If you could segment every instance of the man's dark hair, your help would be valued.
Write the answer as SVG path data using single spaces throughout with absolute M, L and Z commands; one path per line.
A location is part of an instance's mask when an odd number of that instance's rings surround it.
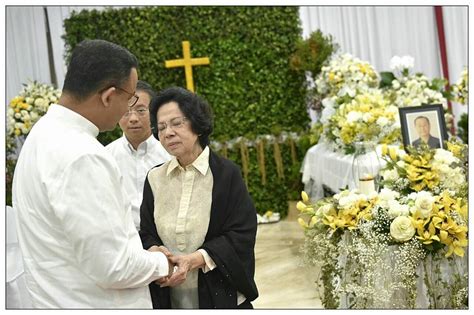
M 149 83 L 146 82 L 141 80 L 138 80 L 136 88 L 136 91 L 142 91 L 148 94 L 150 98 L 150 102 L 151 104 L 151 100 L 156 97 L 156 92 Z
M 157 97 L 152 100 L 150 107 L 150 120 L 154 136 L 158 139 L 157 117 L 157 113 L 160 107 L 170 102 L 176 102 L 186 118 L 191 122 L 191 128 L 194 133 L 198 135 L 199 141 L 202 148 L 209 144 L 209 136 L 213 130 L 213 125 L 211 108 L 206 101 L 197 95 L 181 87 L 170 87 L 158 93 Z
M 116 44 L 103 40 L 96 39 L 94 40 L 85 40 L 81 42 L 74 48 L 65 78 L 64 82 L 63 91 L 68 93 L 78 100 L 81 101 L 87 98 L 94 93 L 112 86 L 120 87 L 129 79 L 131 68 L 138 68 L 138 62 L 136 57 L 125 48 Z
M 420 119 L 425 119 L 430 126 L 430 120 L 425 116 L 419 116 L 417 117 L 416 117 L 414 121 L 414 125 L 416 126 L 416 121 Z

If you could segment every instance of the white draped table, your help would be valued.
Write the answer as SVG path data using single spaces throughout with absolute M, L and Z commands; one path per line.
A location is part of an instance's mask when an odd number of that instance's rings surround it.
M 387 250 L 380 258 L 380 265 L 377 266 L 377 270 L 371 270 L 365 269 L 364 271 L 378 276 L 377 281 L 378 294 L 386 299 L 375 299 L 371 300 L 369 295 L 357 291 L 350 294 L 342 293 L 338 295 L 339 303 L 338 309 L 349 309 L 358 304 L 370 309 L 406 309 L 410 308 L 419 309 L 442 309 L 463 308 L 463 305 L 456 305 L 456 301 L 453 297 L 465 290 L 467 295 L 468 286 L 458 287 L 459 279 L 468 279 L 468 251 L 462 258 L 455 255 L 446 259 L 443 254 L 435 254 L 427 253 L 423 260 L 418 263 L 416 269 L 416 288 L 414 305 L 409 305 L 409 288 L 396 288 L 397 277 L 394 270 L 387 270 L 387 266 L 394 268 L 396 260 L 400 258 L 396 254 L 399 249 L 398 245 L 387 246 Z M 364 272 L 360 273 L 360 268 L 353 269 L 359 263 L 352 257 L 348 256 L 346 252 L 338 252 L 338 264 L 341 268 L 341 277 L 337 280 L 339 288 L 343 289 L 355 285 L 364 287 L 368 280 Z M 346 231 L 341 241 L 347 247 L 352 243 L 350 234 Z
M 331 148 L 325 143 L 318 143 L 310 148 L 306 154 L 302 166 L 302 181 L 305 186 L 305 192 L 307 192 L 311 199 L 315 201 L 324 197 L 324 185 L 336 193 L 347 186 L 351 189 L 355 188 L 355 184 L 352 178 L 352 173 L 353 155 L 348 155 L 337 152 L 333 152 Z M 381 147 L 380 145 L 375 148 L 380 161 L 380 166 L 384 167 L 385 163 L 381 158 Z

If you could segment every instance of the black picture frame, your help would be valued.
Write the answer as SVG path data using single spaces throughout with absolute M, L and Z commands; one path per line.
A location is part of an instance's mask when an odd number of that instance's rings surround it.
M 405 148 L 410 145 L 417 146 L 420 144 L 419 135 L 416 130 L 415 125 L 415 119 L 422 117 L 428 119 L 430 129 L 430 137 L 428 143 L 431 148 L 436 148 L 435 142 L 439 141 L 439 147 L 445 149 L 445 143 L 448 139 L 447 131 L 443 108 L 441 104 L 433 104 L 429 105 L 424 105 L 420 106 L 399 108 L 400 121 L 403 141 Z

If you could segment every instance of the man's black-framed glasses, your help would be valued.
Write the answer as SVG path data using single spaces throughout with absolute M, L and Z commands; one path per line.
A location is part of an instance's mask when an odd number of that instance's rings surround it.
M 133 107 L 137 102 L 139 98 L 135 93 L 131 93 L 124 89 L 120 87 L 116 86 L 114 86 L 115 88 L 120 90 L 130 95 L 132 95 L 131 96 L 128 101 L 128 104 L 129 108 Z

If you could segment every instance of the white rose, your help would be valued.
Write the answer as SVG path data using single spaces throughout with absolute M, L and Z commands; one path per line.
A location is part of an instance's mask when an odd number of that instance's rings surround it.
M 415 233 L 415 229 L 409 217 L 405 216 L 397 216 L 393 221 L 390 226 L 390 233 L 393 238 L 398 241 L 402 242 L 410 240 L 414 235 Z
M 429 192 L 425 191 L 419 191 L 417 195 L 415 202 L 415 207 L 419 210 L 422 217 L 424 218 L 428 218 L 431 214 L 434 202 L 434 197 Z
M 29 104 L 33 104 L 34 100 L 33 98 L 29 97 L 28 96 L 25 100 L 26 103 Z
M 16 119 L 20 119 L 21 118 L 21 114 L 19 113 L 15 113 L 14 116 Z
M 409 206 L 400 204 L 398 201 L 394 200 L 389 200 L 388 203 L 388 207 L 389 207 L 388 211 L 388 215 L 392 218 L 394 218 L 400 216 L 408 216 L 409 214 Z

